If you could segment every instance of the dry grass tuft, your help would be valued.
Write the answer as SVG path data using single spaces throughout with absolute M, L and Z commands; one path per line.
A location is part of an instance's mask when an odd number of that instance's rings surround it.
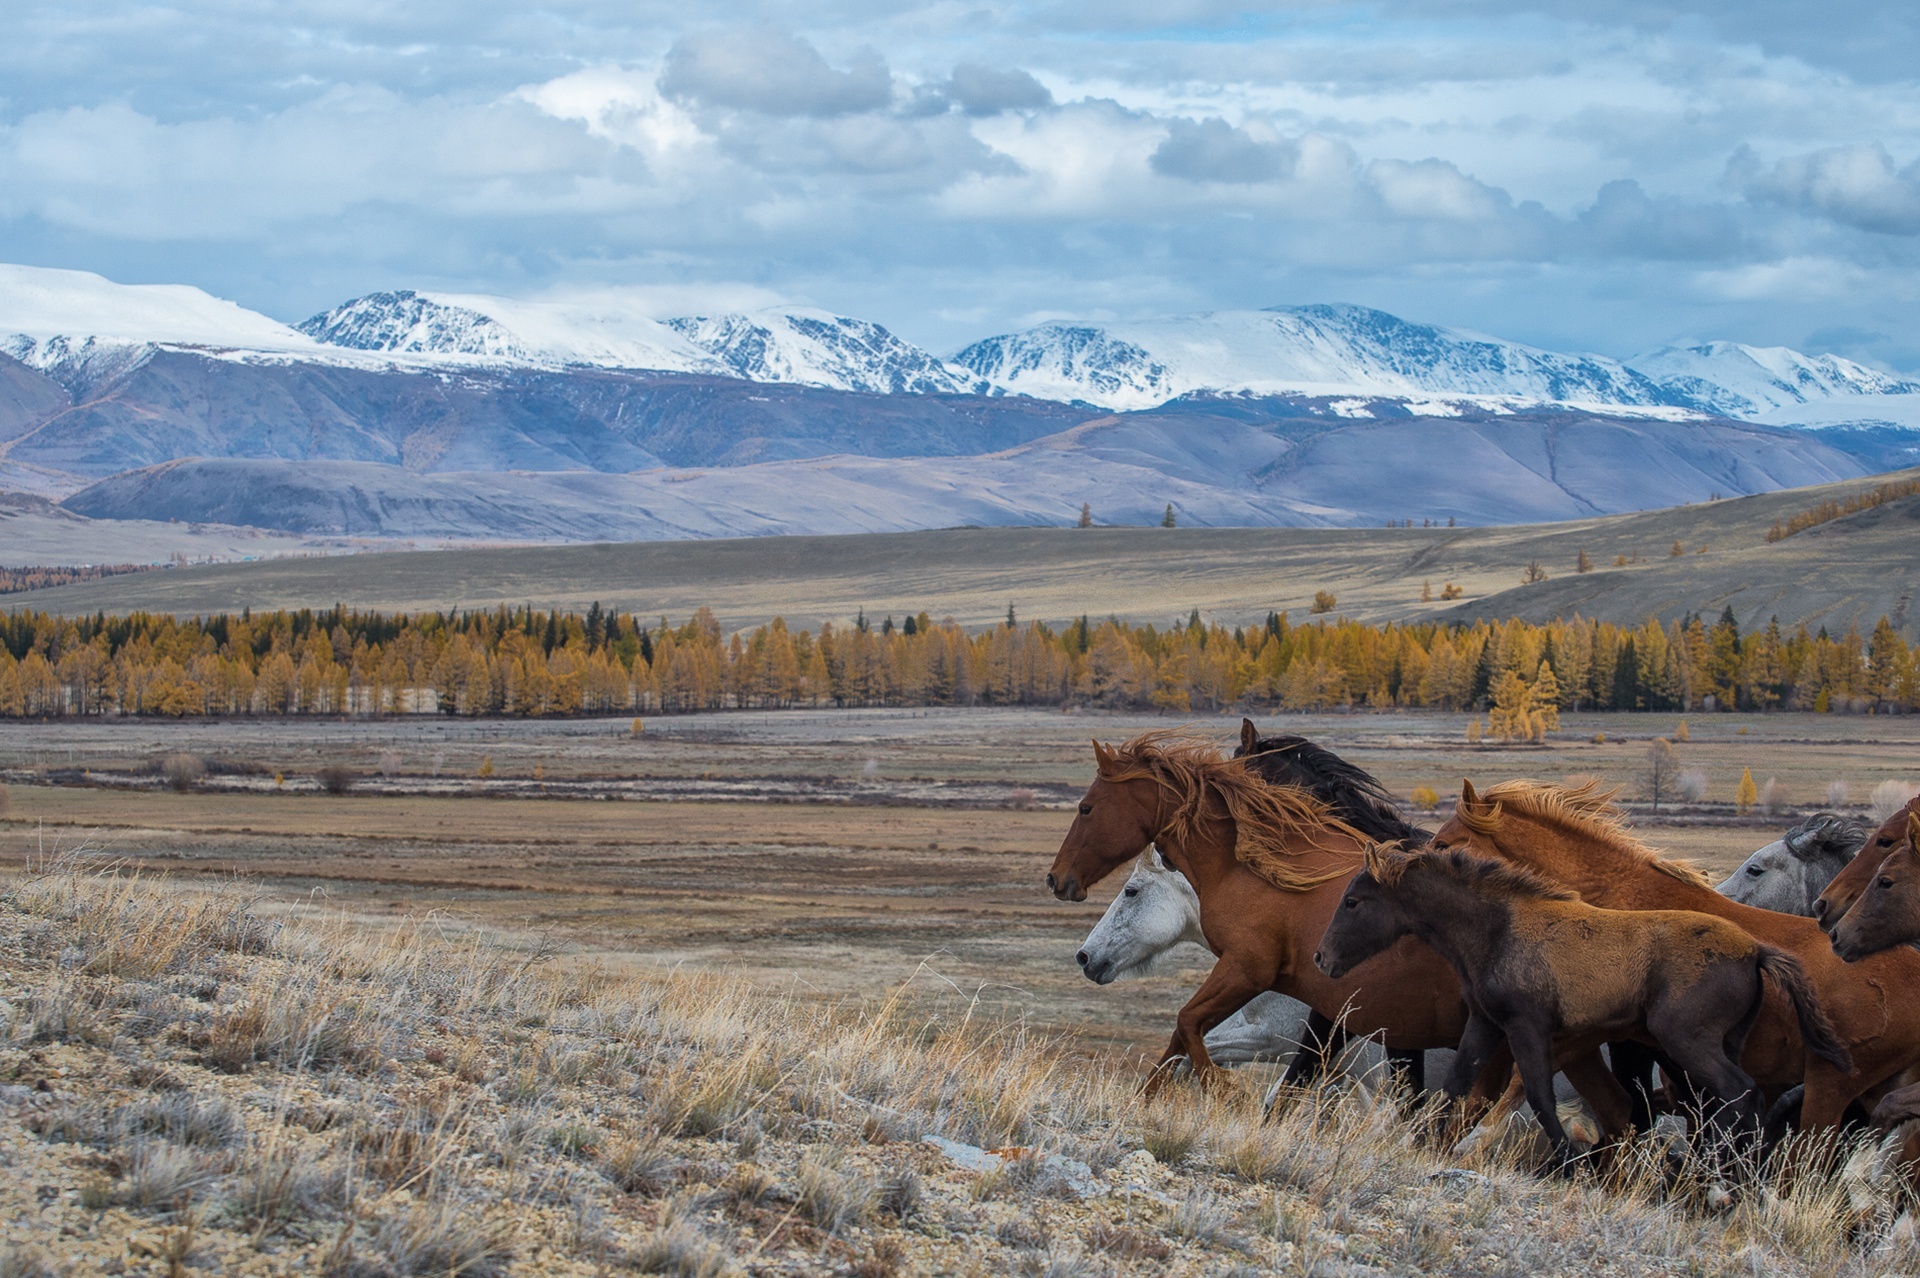
M 878 1187 L 865 1175 L 856 1169 L 844 1169 L 823 1158 L 809 1157 L 801 1162 L 798 1173 L 797 1202 L 803 1217 L 827 1233 L 837 1234 L 862 1223 L 875 1212 L 879 1198 Z

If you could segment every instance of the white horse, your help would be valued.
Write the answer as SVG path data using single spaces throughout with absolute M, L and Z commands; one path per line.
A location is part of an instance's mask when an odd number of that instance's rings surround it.
M 1716 890 L 1722 895 L 1742 904 L 1789 914 L 1813 916 L 1813 906 L 1833 877 L 1853 858 L 1873 829 L 1859 819 L 1821 812 L 1786 831 L 1782 837 L 1753 852 Z

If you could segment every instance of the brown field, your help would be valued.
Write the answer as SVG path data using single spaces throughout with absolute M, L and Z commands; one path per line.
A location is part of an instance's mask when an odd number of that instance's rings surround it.
M 1071 955 L 1119 882 L 1114 879 L 1083 906 L 1058 904 L 1039 885 L 1090 768 L 1087 738 L 1120 739 L 1166 719 L 979 710 L 744 713 L 651 720 L 637 739 L 626 720 L 47 724 L 0 727 L 0 769 L 12 801 L 0 824 L 0 862 L 10 866 L 82 844 L 187 882 L 237 875 L 262 882 L 284 910 L 324 908 L 375 924 L 425 917 L 447 933 L 477 929 L 521 945 L 547 945 L 605 966 L 722 969 L 772 989 L 863 1002 L 904 984 L 931 994 L 958 990 L 1099 1053 L 1153 1048 L 1207 960 L 1196 948 L 1185 971 L 1106 989 L 1080 979 Z M 1424 782 L 1449 795 L 1462 778 L 1595 776 L 1631 787 L 1648 738 L 1678 728 L 1672 716 L 1567 716 L 1567 730 L 1548 748 L 1468 748 L 1462 715 L 1404 714 L 1271 718 L 1268 728 L 1312 734 L 1376 771 L 1402 796 Z M 1920 780 L 1920 719 L 1797 715 L 1694 717 L 1681 762 L 1707 773 L 1711 800 L 1729 800 L 1742 767 L 1783 780 L 1803 810 L 1824 805 L 1828 782 L 1844 779 L 1857 806 L 1882 779 Z M 1788 814 L 1741 819 L 1710 803 L 1674 821 L 1637 816 L 1650 842 L 1722 873 L 1792 820 Z M 190 752 L 210 763 L 209 777 L 189 794 L 158 789 L 152 765 L 167 752 Z M 360 779 L 347 795 L 322 793 L 311 774 L 327 762 L 346 763 Z M 1197 726 L 1226 744 L 1239 720 L 1224 717 Z M 671 802 L 593 794 L 646 795 L 652 786 L 695 797 Z

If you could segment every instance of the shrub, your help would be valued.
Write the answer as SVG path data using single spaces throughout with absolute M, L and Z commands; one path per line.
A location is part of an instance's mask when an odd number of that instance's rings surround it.
M 206 773 L 205 763 L 199 756 L 187 753 L 174 753 L 166 756 L 160 761 L 159 771 L 166 784 L 175 791 L 183 793 L 191 791 L 195 785 Z
M 1692 803 L 1700 803 L 1706 799 L 1709 789 L 1709 780 L 1705 771 L 1697 768 L 1682 770 L 1675 783 L 1676 792 L 1682 801 Z
M 1431 812 L 1437 809 L 1440 796 L 1434 788 L 1424 783 L 1414 788 L 1410 796 L 1411 803 L 1417 810 Z
M 800 1212 L 811 1222 L 825 1232 L 837 1234 L 866 1220 L 874 1212 L 879 1196 L 877 1187 L 857 1170 L 842 1170 L 827 1162 L 807 1156 L 799 1166 L 797 1201 Z
M 1337 604 L 1337 598 L 1333 592 L 1322 589 L 1315 592 L 1310 610 L 1310 614 L 1321 615 L 1333 612 Z
M 1791 801 L 1787 786 L 1777 778 L 1770 777 L 1760 788 L 1759 799 L 1761 807 L 1770 815 L 1777 815 L 1790 806 Z
M 114 1195 L 116 1201 L 141 1212 L 169 1212 L 185 1208 L 190 1202 L 202 1200 L 215 1181 L 215 1173 L 203 1156 L 165 1141 L 151 1140 L 136 1144 L 129 1159 L 126 1181 Z
M 1920 787 L 1910 782 L 1895 780 L 1885 780 L 1874 787 L 1870 799 L 1871 818 L 1878 823 L 1884 823 L 1909 802 L 1920 791 Z M 5 812 L 4 795 L 0 792 L 0 814 Z
M 329 764 L 320 768 L 315 775 L 318 782 L 325 792 L 332 795 L 344 795 L 352 789 L 357 779 L 356 774 L 343 764 Z
M 1836 779 L 1829 782 L 1826 788 L 1826 806 L 1832 809 L 1843 808 L 1849 803 L 1850 789 L 1846 780 Z
M 448 1195 L 434 1193 L 379 1224 L 374 1242 L 385 1256 L 394 1273 L 410 1278 L 435 1278 L 456 1273 L 464 1278 L 489 1278 L 506 1273 L 513 1253 L 510 1231 L 501 1222 L 488 1219 Z

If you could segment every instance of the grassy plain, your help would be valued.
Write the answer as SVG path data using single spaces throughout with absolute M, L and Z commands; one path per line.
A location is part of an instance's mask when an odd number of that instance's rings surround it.
M 684 618 L 706 604 L 730 630 L 783 616 L 796 627 L 849 621 L 860 607 L 877 616 L 926 610 L 971 625 L 991 624 L 1015 603 L 1021 617 L 1054 621 L 1116 612 L 1128 620 L 1162 622 L 1196 609 L 1229 625 L 1256 622 L 1273 608 L 1304 616 L 1318 590 L 1335 593 L 1341 614 L 1372 622 L 1420 617 L 1581 615 L 1626 623 L 1732 606 L 1744 626 L 1768 620 L 1867 630 L 1885 613 L 1910 636 L 1920 633 L 1920 615 L 1912 611 L 1920 498 L 1908 498 L 1772 544 L 1764 536 L 1775 520 L 1920 472 L 1903 473 L 1678 508 L 1544 525 L 1480 528 L 1313 529 L 1001 528 L 842 536 L 466 549 L 256 562 L 147 573 L 23 594 L 8 603 L 71 614 L 144 610 L 182 614 L 346 605 L 392 611 L 531 605 L 585 610 L 592 600 L 646 617 Z M 1521 572 L 1537 561 L 1550 579 L 1522 588 Z M 1457 606 L 1435 602 L 1448 581 L 1465 591 Z M 1596 570 L 1573 571 L 1583 551 Z
M 88 844 L 146 869 L 196 881 L 239 875 L 261 883 L 281 911 L 326 907 L 382 927 L 426 917 L 445 933 L 482 933 L 619 967 L 712 969 L 738 975 L 765 989 L 860 1003 L 905 984 L 928 998 L 958 989 L 1102 1056 L 1154 1049 L 1208 960 L 1197 948 L 1179 972 L 1100 989 L 1080 977 L 1071 955 L 1119 882 L 1109 881 L 1082 907 L 1055 903 L 1039 884 L 1091 769 L 1088 738 L 1121 739 L 1172 719 L 1026 711 L 874 711 L 704 715 L 649 720 L 636 738 L 628 720 L 152 723 L 57 723 L 0 727 L 0 769 L 12 801 L 0 825 L 0 864 L 17 867 L 49 850 Z M 1705 773 L 1709 803 L 1680 816 L 1638 815 L 1650 841 L 1723 872 L 1794 819 L 1787 813 L 1736 818 L 1727 806 L 1742 768 L 1781 780 L 1798 811 L 1825 806 L 1830 782 L 1844 781 L 1856 806 L 1883 780 L 1920 781 L 1920 719 L 1802 715 L 1694 717 L 1681 765 Z M 1632 790 L 1649 737 L 1677 732 L 1673 716 L 1568 715 L 1564 732 L 1548 747 L 1468 747 L 1464 715 L 1423 714 L 1272 717 L 1264 727 L 1314 735 L 1376 772 L 1402 797 L 1423 783 L 1451 796 L 1461 779 L 1599 777 Z M 168 753 L 192 753 L 210 772 L 187 794 L 164 789 L 154 769 Z M 358 778 L 348 794 L 326 794 L 314 776 L 324 764 L 345 764 Z M 1229 745 L 1239 718 L 1220 716 L 1194 728 Z

